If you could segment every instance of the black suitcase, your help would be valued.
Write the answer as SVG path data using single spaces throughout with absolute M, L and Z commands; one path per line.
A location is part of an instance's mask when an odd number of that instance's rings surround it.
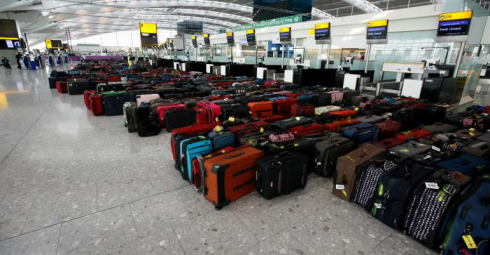
M 265 146 L 265 150 L 268 155 L 276 155 L 281 153 L 285 151 L 294 152 L 299 152 L 307 154 L 306 152 L 309 152 L 314 150 L 314 144 L 309 141 L 308 139 L 304 138 L 297 138 L 293 140 L 285 142 L 268 142 Z M 315 155 L 312 153 L 308 153 L 308 155 Z
M 68 80 L 67 83 L 68 94 L 71 95 L 78 95 L 83 94 L 85 90 L 91 90 L 91 88 L 90 84 L 88 80 L 82 80 L 78 79 L 76 80 Z
M 177 109 L 179 110 L 175 110 L 167 111 L 165 114 L 165 121 L 166 129 L 169 133 L 170 132 L 175 129 L 192 125 L 196 122 L 196 114 L 194 110 L 192 109 Z
M 336 169 L 336 165 L 338 157 L 342 156 L 350 152 L 356 148 L 354 142 L 344 137 L 340 136 L 334 136 L 319 142 L 315 143 L 315 162 L 314 171 L 318 174 L 322 176 L 331 176 Z
M 110 116 L 122 115 L 124 113 L 123 108 L 124 103 L 129 102 L 134 102 L 135 100 L 134 95 L 130 94 L 117 94 L 115 95 L 104 95 L 103 98 L 103 103 L 105 115 Z
M 318 96 L 317 106 L 316 104 L 315 107 L 320 107 L 325 106 L 332 105 L 332 101 L 331 94 L 329 93 L 319 93 Z
M 296 116 L 298 117 L 294 117 L 287 119 L 281 120 L 270 124 L 271 129 L 276 130 L 280 130 L 285 131 L 290 129 L 290 128 L 302 125 L 306 125 L 312 123 L 313 121 L 309 118 L 302 116 Z
M 296 190 L 304 188 L 307 184 L 308 166 L 308 157 L 298 152 L 291 153 L 286 151 L 278 155 L 262 158 L 257 161 L 256 184 L 256 189 L 264 198 L 269 199 L 283 195 L 287 195 Z
M 161 128 L 158 119 L 152 119 L 154 120 L 149 119 L 151 120 L 138 120 L 137 127 L 138 125 L 138 135 L 141 137 L 145 137 L 154 136 L 158 135 L 161 131 Z
M 250 114 L 250 110 L 247 105 L 237 104 L 223 104 L 225 105 L 221 105 L 222 111 L 221 116 L 221 120 L 223 121 L 227 120 L 231 117 L 238 118 L 245 118 L 249 116 Z
M 108 91 L 120 91 L 125 90 L 124 85 L 121 83 L 100 83 L 96 85 L 96 90 L 99 94 L 100 93 Z
M 48 78 L 49 82 L 49 85 L 50 89 L 57 89 L 56 82 L 59 81 L 66 81 L 66 77 L 50 77 Z
M 407 109 L 402 109 L 397 111 L 393 113 L 391 119 L 396 121 L 400 123 L 402 126 L 402 131 L 413 129 L 417 127 L 419 123 L 415 116 L 414 109 L 410 108 L 405 108 Z

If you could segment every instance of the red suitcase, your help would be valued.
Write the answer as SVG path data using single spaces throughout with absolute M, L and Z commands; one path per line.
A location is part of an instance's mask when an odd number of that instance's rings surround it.
M 406 142 L 405 141 L 399 140 L 395 138 L 389 138 L 375 143 L 373 144 L 382 147 L 385 149 L 389 149 L 391 148 L 402 144 Z
M 191 181 L 194 186 L 195 189 L 199 191 L 202 189 L 202 177 L 204 169 L 204 162 L 209 159 L 216 156 L 229 152 L 236 149 L 230 146 L 227 146 L 217 151 L 204 155 L 200 155 L 193 159 L 192 162 L 192 176 Z
M 405 141 L 410 138 L 415 139 L 419 139 L 430 136 L 432 134 L 431 132 L 420 129 L 415 129 L 413 130 L 412 130 L 396 134 L 395 138 L 400 140 Z
M 176 160 L 175 151 L 175 137 L 178 135 L 193 135 L 203 133 L 208 133 L 212 131 L 216 125 L 214 124 L 207 124 L 203 125 L 194 125 L 176 129 L 171 132 L 171 145 L 174 162 Z
M 353 110 L 339 110 L 341 111 L 337 111 L 327 112 L 331 115 L 342 117 L 346 117 L 355 116 L 357 113 L 357 111 Z
M 107 77 L 108 82 L 121 82 L 121 77 L 118 75 L 112 75 Z
M 88 90 L 84 91 L 84 102 L 87 109 L 90 110 L 90 98 L 89 100 L 90 95 L 96 92 L 95 90 Z
M 287 118 L 291 117 L 291 107 L 296 104 L 297 104 L 298 99 L 294 98 L 289 98 L 287 99 L 279 99 L 275 101 L 275 103 L 277 107 L 277 114 L 280 115 L 281 115 Z
M 102 95 L 100 94 L 94 93 L 89 96 L 90 105 L 90 109 L 93 114 L 93 115 L 97 116 L 102 115 L 104 114 L 102 98 Z
M 59 93 L 68 93 L 68 91 L 67 82 L 65 81 L 57 81 L 56 83 L 57 89 Z
M 290 98 L 298 98 L 300 96 L 304 95 L 304 93 L 292 93 L 285 95 Z
M 221 114 L 221 107 L 220 105 L 205 101 L 202 101 L 198 103 L 198 106 L 204 109 L 206 109 L 207 113 L 207 119 L 208 119 L 207 123 L 211 124 L 217 122 L 218 122 L 218 118 Z
M 402 126 L 399 122 L 392 120 L 388 119 L 386 121 L 374 124 L 378 126 L 380 130 L 378 135 L 379 139 L 383 139 L 385 138 L 392 137 L 398 132 L 401 130 Z
M 270 116 L 260 117 L 259 119 L 260 121 L 264 121 L 268 123 L 272 123 L 277 121 L 285 119 L 285 117 L 281 115 L 272 115 Z
M 264 121 L 255 121 L 257 122 L 253 122 L 235 126 L 230 127 L 228 130 L 234 133 L 237 138 L 238 139 L 239 139 L 244 135 L 252 132 L 256 132 L 261 130 L 262 129 L 266 129 L 269 127 L 269 123 L 268 123 Z
M 162 129 L 165 128 L 165 112 L 169 111 L 170 110 L 186 109 L 188 107 L 184 104 L 172 104 L 170 105 L 166 105 L 158 106 L 156 110 L 158 118 L 159 118 L 160 126 Z
M 315 114 L 315 107 L 314 105 L 306 104 L 296 104 L 292 106 L 291 107 L 291 115 L 292 117 L 297 116 L 314 116 Z
M 296 138 L 300 138 L 309 135 L 321 133 L 325 131 L 327 126 L 316 123 L 310 123 L 312 124 L 308 124 L 294 127 L 289 129 L 288 131 L 293 134 Z
M 231 95 L 222 95 L 220 96 L 209 96 L 208 99 L 210 101 L 214 101 L 227 99 L 231 99 L 234 97 Z

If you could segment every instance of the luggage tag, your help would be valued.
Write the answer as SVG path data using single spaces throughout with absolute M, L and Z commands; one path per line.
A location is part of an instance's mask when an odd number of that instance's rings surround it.
M 440 187 L 439 187 L 437 183 L 429 182 L 425 182 L 425 185 L 427 189 L 432 189 L 439 190 Z
M 235 118 L 233 117 L 229 117 L 228 121 L 229 119 L 229 121 L 234 122 L 235 120 Z
M 381 209 L 382 207 L 381 203 L 374 203 L 374 205 L 377 209 Z
M 341 184 L 336 184 L 335 188 L 338 190 L 344 190 L 345 189 L 345 185 Z
M 262 126 L 260 129 L 260 133 L 263 133 L 264 132 L 264 128 Z
M 478 247 L 475 242 L 471 235 L 463 235 L 462 237 L 465 243 L 469 250 L 470 249 L 477 249 Z
M 439 147 L 433 146 L 432 145 L 432 150 L 439 152 L 441 152 L 441 149 Z

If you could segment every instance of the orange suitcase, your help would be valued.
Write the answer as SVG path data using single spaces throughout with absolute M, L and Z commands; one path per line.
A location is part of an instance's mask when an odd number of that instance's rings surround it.
M 204 164 L 205 171 L 204 178 L 204 194 L 205 198 L 212 202 L 217 210 L 242 197 L 254 191 L 255 190 L 256 164 L 257 160 L 264 156 L 264 152 L 249 146 L 242 146 L 232 151 L 206 160 Z
M 354 119 L 346 119 L 344 120 L 334 121 L 334 122 L 326 124 L 327 130 L 337 132 L 341 131 L 343 127 L 353 125 L 361 123 L 358 120 Z
M 252 117 L 260 117 L 271 116 L 273 113 L 273 102 L 271 101 L 266 101 L 264 102 L 254 102 L 248 103 L 248 106 L 251 112 Z

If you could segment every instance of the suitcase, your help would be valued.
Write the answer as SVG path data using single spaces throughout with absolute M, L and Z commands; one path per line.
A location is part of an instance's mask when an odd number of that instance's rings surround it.
M 340 136 L 333 136 L 323 140 L 319 141 L 315 143 L 315 165 L 311 167 L 313 167 L 315 172 L 321 176 L 327 177 L 332 175 L 335 171 L 337 164 L 338 158 L 354 150 L 356 145 L 350 140 L 344 137 Z
M 123 84 L 121 83 L 110 83 L 110 84 L 105 81 L 100 81 L 90 80 L 90 82 L 91 84 L 95 84 L 96 89 L 99 93 L 103 92 L 116 91 L 121 91 L 125 90 Z M 94 85 L 90 85 L 93 87 Z
M 84 93 L 84 101 L 86 108 L 90 110 L 90 101 L 89 99 L 90 95 L 96 92 L 95 90 L 85 90 Z
M 103 94 L 102 92 L 104 111 L 105 115 L 110 116 L 123 115 L 123 107 L 124 103 L 129 102 L 134 102 L 134 96 L 125 92 L 104 92 Z
M 57 91 L 60 93 L 68 93 L 67 84 L 67 82 L 65 81 L 57 81 L 56 84 Z
M 344 120 L 341 120 L 335 121 L 331 123 L 328 123 L 325 125 L 328 131 L 329 130 L 334 132 L 338 132 L 342 130 L 346 127 L 359 124 L 360 123 L 358 120 L 354 119 L 348 119 Z
M 227 153 L 209 159 L 204 162 L 205 173 L 204 175 L 204 197 L 213 203 L 216 209 L 218 210 L 232 202 L 252 192 L 255 190 L 255 185 L 256 165 L 257 161 L 264 156 L 263 152 L 257 149 L 248 146 L 244 146 Z
M 181 163 L 181 170 L 182 178 L 191 182 L 192 178 L 192 160 L 198 156 L 210 153 L 213 151 L 212 145 L 212 141 L 203 136 L 195 136 L 184 140 L 180 144 L 180 150 L 182 154 Z
M 372 206 L 370 211 L 373 216 L 390 227 L 397 230 L 401 230 L 403 225 L 402 221 L 406 212 L 405 208 L 411 197 L 416 187 L 420 182 L 428 177 L 435 171 L 434 167 L 425 166 L 409 160 L 404 166 L 381 176 L 374 193 Z
M 254 132 L 243 135 L 240 139 L 240 144 L 243 145 L 247 145 L 256 148 L 262 148 L 267 142 L 268 144 L 269 136 L 274 133 L 273 132 L 268 130 L 264 130 L 263 132 L 257 131 L 259 132 Z
M 431 148 L 431 146 L 415 141 L 409 141 L 409 142 L 396 146 L 390 149 L 390 151 L 409 157 L 414 157 L 414 156 L 427 153 Z
M 158 119 L 148 119 L 150 120 L 142 119 L 138 119 L 137 126 L 138 135 L 141 137 L 145 137 L 154 136 L 158 135 L 161 131 L 161 126 L 160 128 Z
M 432 125 L 426 126 L 424 126 L 420 129 L 433 133 L 450 133 L 458 129 L 458 127 L 453 125 L 447 124 L 440 122 L 439 122 Z
M 327 112 L 331 115 L 342 118 L 351 117 L 356 115 L 357 113 L 357 111 L 353 110 L 338 110 L 340 111 L 335 111 Z
M 93 86 L 90 86 L 90 84 L 88 80 L 68 80 L 67 83 L 67 91 L 69 95 L 80 95 L 84 93 L 84 91 L 93 89 Z
M 271 123 L 285 119 L 285 117 L 280 115 L 270 115 L 272 116 L 267 116 L 259 118 L 260 121 L 264 121 L 268 123 Z
M 315 115 L 320 115 L 324 113 L 328 113 L 330 112 L 337 111 L 341 110 L 341 108 L 337 106 L 325 106 L 321 107 L 316 107 L 315 110 Z
M 49 88 L 52 89 L 57 89 L 57 82 L 60 81 L 66 81 L 66 78 L 49 77 L 48 80 L 49 84 Z
M 432 134 L 431 132 L 419 129 L 415 129 L 413 130 L 408 131 L 401 133 L 399 133 L 395 135 L 395 138 L 404 141 L 410 139 L 421 139 L 429 136 Z
M 331 91 L 327 93 L 331 94 L 331 101 L 332 99 L 331 103 L 333 104 L 337 103 L 341 103 L 343 100 L 343 94 L 345 94 L 341 91 Z
M 125 125 L 128 129 L 129 134 L 130 133 L 138 131 L 137 130 L 137 107 L 135 102 L 125 102 L 123 106 L 124 117 L 125 121 Z
M 490 215 L 490 180 L 488 176 L 479 178 L 474 182 L 464 196 L 458 199 L 452 207 L 448 217 L 448 223 L 444 228 L 441 248 L 444 255 L 461 254 L 475 255 L 484 254 L 490 254 L 490 233 L 489 229 Z M 465 238 L 469 240 L 469 235 L 473 241 L 475 246 L 467 246 L 472 245 L 464 241 Z
M 352 104 L 353 101 L 352 100 L 354 97 L 359 96 L 359 92 L 354 90 L 344 90 L 343 95 L 343 100 L 342 104 L 346 106 L 357 106 L 360 104 Z
M 234 104 L 225 104 L 221 105 L 221 116 L 220 118 L 222 121 L 231 119 L 230 118 L 230 117 L 237 118 L 245 118 L 249 116 L 250 116 L 250 112 L 248 106 L 240 104 L 232 103 Z
M 219 121 L 219 119 L 218 119 L 221 114 L 221 106 L 218 105 L 211 102 L 203 101 L 199 101 L 201 102 L 197 103 L 197 106 L 201 107 L 204 109 L 206 109 L 207 113 L 208 122 L 207 123 L 211 124 L 215 123 Z
M 138 107 L 140 106 L 142 102 L 149 102 L 154 99 L 160 98 L 159 94 L 144 94 L 142 95 L 137 95 L 136 98 L 136 102 Z
M 385 149 L 389 149 L 391 148 L 402 144 L 406 142 L 405 141 L 399 140 L 395 138 L 387 138 L 387 139 L 374 143 L 373 144 L 381 147 Z
M 266 101 L 264 102 L 254 102 L 248 103 L 248 108 L 250 109 L 252 118 L 253 117 L 262 117 L 271 116 L 273 113 L 273 102 L 271 101 Z
M 429 246 L 433 246 L 435 238 L 448 208 L 456 197 L 457 198 L 470 182 L 472 178 L 458 173 L 454 173 L 444 170 L 439 170 L 426 179 L 421 182 L 415 190 L 411 200 L 408 204 L 406 216 L 404 220 L 404 224 L 403 229 L 407 235 L 411 236 L 417 240 Z
M 213 150 L 218 150 L 225 147 L 229 146 L 233 146 L 235 142 L 235 136 L 233 132 L 227 131 L 219 131 L 217 132 L 213 131 L 208 134 L 208 139 L 212 140 Z
M 361 145 L 365 143 L 372 142 L 377 142 L 379 130 L 379 127 L 375 125 L 368 123 L 362 123 L 355 125 L 346 127 L 342 132 L 343 136 L 352 140 L 353 140 L 356 145 Z
M 417 127 L 419 123 L 415 116 L 414 111 L 412 108 L 405 108 L 407 109 L 403 109 L 395 111 L 392 116 L 391 119 L 398 122 L 402 125 L 402 130 L 407 130 L 412 129 Z
M 305 94 L 303 93 L 290 93 L 286 95 L 287 97 L 292 98 L 297 98 Z
M 288 153 L 290 152 L 285 152 L 278 155 L 261 158 L 257 161 L 256 184 L 256 189 L 260 195 L 266 199 L 271 199 L 278 196 L 290 194 L 292 192 L 299 189 L 303 189 L 307 185 L 308 167 L 308 157 L 298 152 Z
M 340 198 L 345 200 L 350 201 L 353 195 L 355 187 L 356 180 L 359 173 L 366 162 L 368 162 L 373 158 L 385 151 L 383 148 L 376 146 L 372 144 L 365 144 L 359 148 L 347 154 L 338 158 L 336 169 L 333 179 L 334 183 L 333 194 Z
M 313 152 L 314 150 L 314 144 L 309 141 L 308 139 L 304 138 L 297 138 L 292 141 L 282 142 L 275 143 L 271 142 L 266 143 L 264 148 L 268 155 L 276 155 L 281 153 L 285 151 L 294 152 L 300 152 L 305 154 L 306 155 L 310 155 L 312 154 L 306 152 Z
M 312 120 L 309 118 L 301 116 L 296 116 L 298 117 L 294 117 L 282 120 L 272 123 L 271 124 L 271 129 L 279 131 L 285 131 L 289 130 L 289 129 L 297 126 L 304 125 L 312 123 Z
M 354 203 L 356 203 L 368 211 L 370 211 L 372 205 L 374 193 L 375 193 L 377 183 L 382 176 L 390 173 L 403 165 L 407 158 L 403 156 L 399 156 L 398 154 L 389 151 L 381 154 L 377 156 L 365 164 L 359 172 L 356 183 L 355 191 L 352 199 Z
M 165 122 L 165 114 L 167 111 L 183 109 L 187 109 L 187 106 L 184 104 L 172 104 L 168 105 L 161 105 L 156 107 L 156 111 L 160 124 L 161 129 L 166 127 Z
M 243 136 L 249 133 L 255 132 L 267 129 L 269 128 L 269 123 L 262 121 L 255 121 L 257 122 L 252 122 L 235 126 L 229 128 L 228 131 L 230 131 L 235 134 L 236 138 L 239 139 Z
M 383 139 L 392 137 L 398 132 L 401 130 L 402 126 L 399 122 L 389 119 L 383 122 L 377 123 L 376 124 L 380 130 L 378 137 L 379 139 Z
M 167 132 L 171 132 L 172 130 L 184 127 L 193 125 L 196 121 L 196 114 L 194 110 L 192 109 L 178 109 L 176 110 L 171 110 L 166 112 L 164 116 L 165 120 L 165 125 Z
M 199 155 L 195 158 L 192 161 L 192 176 L 191 181 L 197 191 L 202 191 L 203 187 L 202 176 L 203 178 L 204 172 L 204 162 L 209 159 L 216 156 L 229 152 L 235 149 L 235 148 L 229 146 L 213 152 L 203 155 Z
M 477 140 L 488 142 L 490 142 L 490 132 L 488 132 L 484 134 L 477 137 Z
M 318 107 L 330 105 L 332 104 L 332 101 L 331 94 L 330 94 L 326 92 L 321 92 L 323 93 L 319 93 L 317 98 L 317 102 L 316 106 Z
M 377 123 L 383 122 L 385 119 L 382 117 L 374 115 L 367 115 L 365 116 L 364 116 L 356 118 L 359 122 L 364 123 L 376 124 Z
M 307 104 L 311 104 L 316 107 L 320 106 L 318 104 L 318 95 L 316 94 L 304 94 L 306 95 L 299 96 L 298 99 L 298 103 Z
M 296 104 L 291 106 L 291 116 L 314 116 L 315 114 L 315 109 L 314 105 L 308 104 Z
M 476 141 L 472 142 L 465 147 L 463 148 L 462 152 L 472 155 L 482 158 L 486 159 L 490 159 L 490 143 L 482 141 Z
M 490 173 L 490 163 L 488 160 L 481 158 L 477 156 L 466 154 L 462 154 L 455 158 L 438 162 L 436 165 L 441 168 L 443 168 L 450 171 L 457 172 L 464 174 L 471 177 L 475 177 Z
M 94 93 L 89 96 L 90 110 L 93 114 L 95 116 L 103 115 L 104 113 L 103 102 L 103 98 L 101 94 Z
M 215 126 L 214 124 L 209 124 L 205 125 L 194 125 L 173 130 L 171 134 L 171 145 L 173 158 L 176 163 L 176 168 L 180 169 L 180 157 L 175 156 L 177 155 L 181 155 L 180 150 L 180 141 L 181 141 L 186 138 L 194 136 L 202 135 L 206 135 L 210 132 L 212 131 Z M 177 162 L 178 160 L 179 162 L 178 164 Z
M 283 99 L 275 100 L 274 102 L 277 108 L 276 113 L 279 115 L 281 115 L 287 118 L 290 117 L 291 117 L 291 107 L 296 104 L 297 104 L 298 100 L 295 98 L 286 98 L 288 99 Z
M 323 125 L 316 123 L 309 123 L 311 124 L 302 125 L 293 127 L 288 130 L 291 133 L 296 137 L 303 137 L 309 135 L 321 133 L 325 131 L 326 129 L 325 125 Z
M 455 131 L 452 133 L 461 138 L 470 139 L 474 139 L 483 134 L 477 130 L 473 129 L 461 129 L 456 131 Z

